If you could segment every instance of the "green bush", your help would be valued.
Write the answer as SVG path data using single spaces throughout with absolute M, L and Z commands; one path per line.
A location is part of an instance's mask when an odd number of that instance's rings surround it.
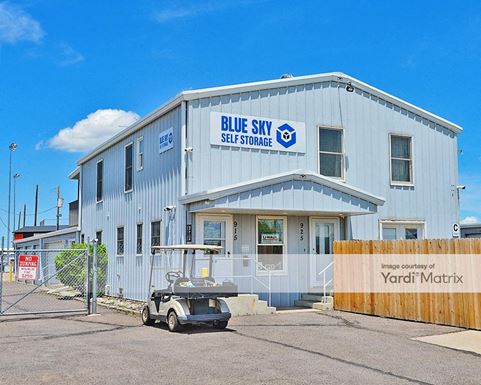
M 70 249 L 60 252 L 55 258 L 55 264 L 57 273 L 57 277 L 62 284 L 73 288 L 79 291 L 83 294 L 85 293 L 85 281 L 87 273 L 86 268 L 86 262 L 85 257 L 81 257 L 85 249 L 89 248 L 90 262 L 90 283 L 92 284 L 93 273 L 92 269 L 93 253 L 93 245 L 79 244 L 74 244 Z M 107 281 L 107 274 L 108 258 L 105 245 L 99 244 L 97 250 L 97 290 L 98 296 L 104 295 L 105 286 Z M 90 286 L 90 292 L 92 292 L 92 286 Z

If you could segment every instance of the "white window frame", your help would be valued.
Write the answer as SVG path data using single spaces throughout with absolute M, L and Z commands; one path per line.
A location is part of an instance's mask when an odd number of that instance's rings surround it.
M 149 244 L 151 249 L 153 247 L 152 242 L 152 227 L 153 223 L 158 222 L 160 223 L 159 243 L 159 246 L 161 246 L 164 244 L 163 239 L 163 223 L 162 219 L 155 219 L 150 221 L 149 238 Z
M 145 146 L 144 137 L 142 136 L 137 139 L 136 144 L 136 166 L 137 171 L 141 171 L 144 169 L 145 159 Z M 140 150 L 140 143 L 143 142 L 144 144 L 144 150 L 142 153 Z
M 124 257 L 125 253 L 125 226 L 121 225 L 116 227 L 115 242 L 115 246 L 116 256 L 119 257 Z M 123 236 L 123 253 L 121 254 L 118 253 L 118 231 L 121 227 L 122 228 Z
M 105 170 L 104 165 L 105 167 L 104 158 L 100 159 L 96 162 L 96 203 L 100 203 L 103 202 L 104 188 Z M 101 163 L 102 163 L 102 197 L 99 201 L 98 198 L 98 164 Z
M 256 266 L 256 276 L 266 276 L 270 274 L 273 275 L 287 275 L 288 271 L 287 260 L 287 251 L 288 247 L 287 236 L 287 216 L 263 215 L 256 215 L 255 240 Z M 259 260 L 258 246 L 262 246 L 258 240 L 258 222 L 263 219 L 283 219 L 283 244 L 282 242 L 283 250 L 282 256 L 283 260 L 283 270 L 272 270 L 268 271 L 259 267 L 261 264 Z
M 124 147 L 124 155 L 123 153 L 124 160 L 123 175 L 124 175 L 123 179 L 124 183 L 124 193 L 129 193 L 133 191 L 134 181 L 134 171 L 133 173 L 134 165 L 134 149 L 133 142 L 128 142 Z M 130 146 L 132 146 L 132 185 L 130 189 L 128 190 L 125 189 L 126 185 L 126 148 Z
M 144 223 L 142 222 L 138 222 L 136 223 L 135 242 L 135 252 L 136 256 L 141 256 L 144 254 L 145 248 L 144 225 Z M 141 225 L 142 229 L 141 235 L 142 247 L 142 252 L 140 253 L 138 253 L 137 245 L 138 239 L 138 226 Z
M 392 132 L 393 133 L 389 133 L 388 145 L 389 157 L 389 178 L 391 186 L 414 186 L 415 182 L 414 175 L 414 138 L 412 135 Z M 392 155 L 391 151 L 392 137 L 401 137 L 410 138 L 410 153 L 411 157 L 410 162 L 410 173 L 411 181 L 407 182 L 399 181 L 393 181 L 392 176 Z M 401 159 L 400 157 L 395 159 Z M 405 158 L 401 160 L 406 160 Z
M 385 227 L 390 228 L 395 228 L 397 232 L 401 230 L 402 237 L 397 237 L 396 240 L 405 240 L 405 229 L 411 227 L 415 227 L 421 230 L 421 236 L 417 239 L 427 239 L 427 232 L 426 221 L 418 220 L 379 220 L 379 239 L 383 241 L 383 230 Z
M 99 229 L 101 230 L 96 230 L 95 235 L 95 239 L 97 240 L 98 244 L 102 244 L 102 241 L 104 241 L 103 237 L 104 233 L 103 235 L 103 230 Z M 97 233 L 100 233 L 100 237 L 101 239 L 99 240 L 97 235 L 99 234 Z
M 326 177 L 338 180 L 339 181 L 344 182 L 345 180 L 345 148 L 344 132 L 344 128 L 336 126 L 331 126 L 319 124 L 317 126 L 317 169 L 319 174 L 324 176 L 320 171 L 321 162 L 320 159 L 321 153 L 328 154 L 339 155 L 339 153 L 330 152 L 322 151 L 320 149 L 320 130 L 323 129 L 337 131 L 341 131 L 341 148 L 342 152 L 341 165 L 341 177 L 327 176 Z

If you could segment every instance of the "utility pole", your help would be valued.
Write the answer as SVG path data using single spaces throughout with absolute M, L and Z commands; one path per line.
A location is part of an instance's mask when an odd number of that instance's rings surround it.
M 10 153 L 9 154 L 9 173 L 8 194 L 8 209 L 7 230 L 7 250 L 11 249 L 10 248 L 10 230 L 11 214 L 11 194 L 12 168 L 12 155 L 15 150 L 16 150 L 18 144 L 12 143 L 9 146 Z
M 60 222 L 61 213 L 60 215 L 60 209 L 63 205 L 63 198 L 61 198 L 60 191 L 60 186 L 57 186 L 57 208 L 56 219 L 57 217 L 56 229 L 59 230 Z
M 22 214 L 21 209 L 18 214 L 18 218 L 17 229 L 21 228 L 20 227 L 21 217 Z
M 23 220 L 23 227 L 27 226 L 26 225 L 26 204 L 24 204 Z
M 37 222 L 38 206 L 38 195 L 39 187 L 37 183 L 36 187 L 35 200 L 34 218 L 34 226 L 37 226 Z
M 19 179 L 21 175 L 19 173 L 15 173 L 13 176 L 13 230 L 16 230 L 15 222 L 16 210 L 16 183 L 17 179 Z

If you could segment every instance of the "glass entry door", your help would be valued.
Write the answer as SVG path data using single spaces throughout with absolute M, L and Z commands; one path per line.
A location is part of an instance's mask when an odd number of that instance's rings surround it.
M 214 278 L 222 282 L 225 279 L 233 280 L 233 261 L 229 259 L 232 257 L 232 216 L 197 215 L 196 238 L 196 243 L 219 246 L 223 247 L 223 249 L 216 259 L 214 256 L 213 273 Z M 207 266 L 207 263 L 196 263 L 196 269 Z
M 333 261 L 333 241 L 339 239 L 339 220 L 336 218 L 332 219 L 318 218 L 311 218 L 310 225 L 310 266 L 311 288 L 320 287 L 323 285 L 324 279 L 323 274 L 319 274 L 326 268 L 326 282 L 332 279 L 333 269 L 326 267 Z

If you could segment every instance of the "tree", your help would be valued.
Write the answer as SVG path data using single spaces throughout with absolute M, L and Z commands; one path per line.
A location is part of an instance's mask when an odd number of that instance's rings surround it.
M 55 264 L 58 278 L 62 284 L 73 288 L 85 295 L 85 285 L 87 273 L 85 251 L 88 247 L 89 255 L 93 257 L 93 245 L 79 244 L 74 244 L 71 248 L 61 251 L 55 258 Z M 99 244 L 97 250 L 97 290 L 98 296 L 104 295 L 104 293 L 107 277 L 108 256 L 106 250 L 105 245 Z M 92 266 L 90 266 L 90 283 L 92 283 L 93 273 Z M 90 264 L 94 259 L 90 257 Z M 92 286 L 89 291 L 92 292 Z

